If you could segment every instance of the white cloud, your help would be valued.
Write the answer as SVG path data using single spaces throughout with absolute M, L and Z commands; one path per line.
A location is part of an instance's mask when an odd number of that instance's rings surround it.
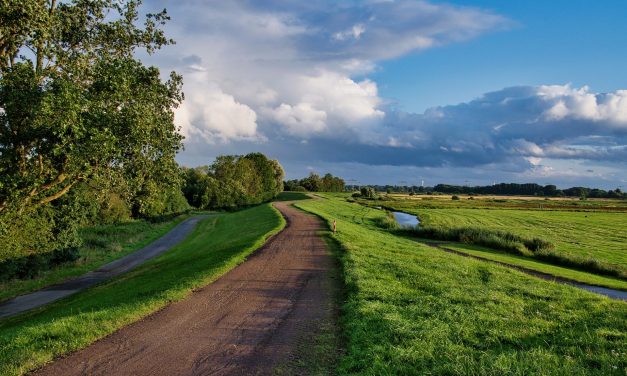
M 359 39 L 360 39 L 361 35 L 366 31 L 366 28 L 361 24 L 357 24 L 348 30 L 340 32 L 335 33 L 333 36 L 334 39 L 341 41 L 343 41 L 350 38 Z
M 270 110 L 269 115 L 273 117 L 277 122 L 285 126 L 288 132 L 293 135 L 300 136 L 307 136 L 313 134 L 322 132 L 326 127 L 327 114 L 323 111 L 317 110 L 308 103 L 300 103 L 295 106 L 283 103 L 275 109 Z
M 248 106 L 239 102 L 231 95 L 224 93 L 220 88 L 208 81 L 205 73 L 197 73 L 195 83 L 188 86 L 195 94 L 186 99 L 176 113 L 176 122 L 182 129 L 184 135 L 189 140 L 201 138 L 206 142 L 213 143 L 239 139 L 260 140 L 262 136 L 257 133 L 257 113 Z
M 167 7 L 172 19 L 166 30 L 178 43 L 157 54 L 157 65 L 184 73 L 185 103 L 178 112 L 177 120 L 189 135 L 201 136 L 206 140 L 226 142 L 243 139 L 257 140 L 280 132 L 301 137 L 327 134 L 354 139 L 356 132 L 364 142 L 378 143 L 374 129 L 385 115 L 375 82 L 354 76 L 371 73 L 382 59 L 393 58 L 414 51 L 467 39 L 502 26 L 508 22 L 503 17 L 475 8 L 435 4 L 425 1 L 363 2 L 341 3 L 316 0 L 305 2 L 287 2 L 277 1 L 251 2 L 242 0 L 224 1 L 191 0 Z M 163 0 L 147 0 L 146 7 L 160 9 L 167 5 Z
M 580 88 L 573 88 L 569 85 L 551 85 L 538 87 L 538 96 L 548 103 L 551 107 L 545 112 L 545 116 L 548 120 L 557 121 L 569 118 L 579 120 L 603 121 L 611 123 L 617 126 L 627 126 L 627 90 L 619 90 L 615 92 L 606 94 L 601 94 L 591 93 L 587 86 Z

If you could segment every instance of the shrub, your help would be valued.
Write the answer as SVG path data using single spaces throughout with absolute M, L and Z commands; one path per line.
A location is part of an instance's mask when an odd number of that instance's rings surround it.
M 360 191 L 362 197 L 366 198 L 367 199 L 376 199 L 377 196 L 376 193 L 375 189 L 371 187 L 362 187 Z
M 380 217 L 375 218 L 375 222 L 379 227 L 390 230 L 395 230 L 400 228 L 400 227 L 394 216 L 392 212 L 386 211 L 385 210 L 385 215 Z
M 454 195 L 450 198 L 453 200 L 460 200 L 460 197 L 456 195 Z

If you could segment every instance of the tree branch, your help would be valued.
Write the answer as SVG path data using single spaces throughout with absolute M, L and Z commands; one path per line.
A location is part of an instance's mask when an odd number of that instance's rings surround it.
M 56 193 L 50 196 L 44 198 L 39 201 L 35 206 L 40 206 L 55 200 L 66 194 L 80 179 L 75 181 L 71 182 L 62 189 Z

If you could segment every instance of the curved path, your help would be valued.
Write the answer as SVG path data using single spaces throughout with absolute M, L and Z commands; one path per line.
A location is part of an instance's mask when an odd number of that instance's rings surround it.
M 32 293 L 19 296 L 0 304 L 0 318 L 12 316 L 31 309 L 45 305 L 105 281 L 135 268 L 147 261 L 165 252 L 186 238 L 196 226 L 197 222 L 209 216 L 199 215 L 185 220 L 176 226 L 162 237 L 143 248 L 126 256 L 105 265 L 95 270 L 78 277 L 70 279 L 62 283 L 50 286 Z
M 308 337 L 317 330 L 321 322 L 334 316 L 331 273 L 333 262 L 324 242 L 317 234 L 323 225 L 318 218 L 300 211 L 283 202 L 274 203 L 287 219 L 289 225 L 252 255 L 248 260 L 232 270 L 213 283 L 195 292 L 186 299 L 168 306 L 162 310 L 140 321 L 130 325 L 84 349 L 50 364 L 35 373 L 41 375 L 225 375 L 269 374 L 275 368 L 293 360 L 297 348 L 306 346 Z

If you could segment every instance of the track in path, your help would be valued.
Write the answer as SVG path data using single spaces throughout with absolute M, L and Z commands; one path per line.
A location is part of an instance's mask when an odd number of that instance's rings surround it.
M 213 283 L 195 292 L 186 299 L 168 306 L 162 310 L 107 337 L 78 352 L 52 363 L 35 373 L 41 375 L 227 375 L 271 374 L 274 368 L 290 361 L 299 345 L 303 345 L 308 334 L 315 332 L 321 322 L 333 316 L 331 269 L 335 266 L 324 242 L 316 233 L 323 226 L 318 218 L 300 211 L 283 202 L 276 202 L 275 207 L 281 211 L 288 221 L 287 227 L 247 260 Z
M 16 297 L 0 304 L 0 318 L 12 316 L 28 310 L 42 306 L 76 293 L 87 288 L 106 281 L 114 277 L 127 272 L 135 268 L 149 260 L 165 252 L 186 238 L 194 229 L 199 221 L 209 216 L 207 215 L 200 215 L 187 219 L 176 226 L 165 235 L 145 247 L 126 256 L 111 262 L 95 270 L 78 277 L 70 279 L 62 283 L 53 285 L 34 292 Z

